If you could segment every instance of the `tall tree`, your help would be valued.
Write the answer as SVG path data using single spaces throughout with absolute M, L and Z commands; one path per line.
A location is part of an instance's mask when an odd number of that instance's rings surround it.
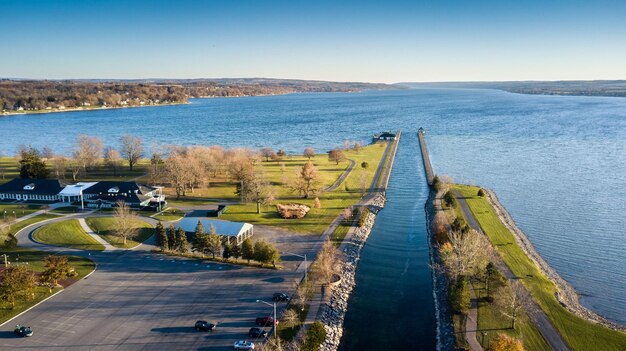
M 123 240 L 123 245 L 126 245 L 128 239 L 133 237 L 137 234 L 138 230 L 136 223 L 138 220 L 138 216 L 131 209 L 123 200 L 119 200 L 116 202 L 116 206 L 114 210 L 114 234 L 119 237 Z
M 345 161 L 347 159 L 345 155 L 341 149 L 337 148 L 335 148 L 329 152 L 329 161 L 336 162 L 337 165 L 341 162 Z
M 99 162 L 102 157 L 103 144 L 100 138 L 86 135 L 79 135 L 76 140 L 74 148 L 73 155 L 74 159 L 80 164 L 84 171 L 88 170 L 99 163 Z
M 316 274 L 321 284 L 327 284 L 331 283 L 333 275 L 336 273 L 339 265 L 339 260 L 337 256 L 337 250 L 334 244 L 330 240 L 326 240 L 322 245 L 321 249 L 318 253 L 316 260 Z
M 128 162 L 131 173 L 134 165 L 140 160 L 143 155 L 144 151 L 143 141 L 141 137 L 133 136 L 129 135 L 125 135 L 120 138 L 121 146 L 121 152 L 124 157 Z
M 211 224 L 210 231 L 210 232 L 208 236 L 207 244 L 208 244 L 207 248 L 208 250 L 211 254 L 214 259 L 216 256 L 221 254 L 222 248 L 222 244 L 221 239 L 219 235 L 217 235 L 215 227 Z
M 242 258 L 247 260 L 248 264 L 252 258 L 253 260 L 254 258 L 254 246 L 251 239 L 249 238 L 248 238 L 243 241 L 241 248 L 242 254 Z
M 176 247 L 176 232 L 175 228 L 173 224 L 170 224 L 168 231 L 168 238 L 167 242 L 168 250 L 174 250 Z
M 45 162 L 41 158 L 40 154 L 38 150 L 30 146 L 20 150 L 20 178 L 40 179 L 44 179 L 48 177 L 49 171 L 46 167 Z
M 297 192 L 305 198 L 307 198 L 311 195 L 315 195 L 320 189 L 320 185 L 318 171 L 310 160 L 305 163 L 300 171 L 296 176 L 292 183 L 291 187 L 292 191 Z
M 450 272 L 453 278 L 461 276 L 470 276 L 478 274 L 488 261 L 489 257 L 489 245 L 483 235 L 472 229 L 468 233 L 463 233 L 459 231 L 451 231 L 448 235 L 452 250 L 448 257 L 444 257 L 450 264 Z
M 266 162 L 268 162 L 270 158 L 274 157 L 276 155 L 275 151 L 271 148 L 270 147 L 266 147 L 259 150 L 262 156 L 266 158 Z
M 179 227 L 176 233 L 176 245 L 175 243 L 176 248 L 175 249 L 180 253 L 185 253 L 189 251 L 189 244 L 187 238 L 186 232 L 181 228 Z
M 521 284 L 517 282 L 512 282 L 502 287 L 501 287 L 495 297 L 495 303 L 498 308 L 498 311 L 504 316 L 511 318 L 511 328 L 515 330 L 516 323 L 523 314 L 524 309 L 528 307 L 529 303 L 526 292 Z
M 168 249 L 168 237 L 165 229 L 162 223 L 162 222 L 159 221 L 156 226 L 155 230 L 156 234 L 156 238 L 157 246 L 162 250 L 160 251 L 164 251 Z
M 310 147 L 306 147 L 304 150 L 303 156 L 308 158 L 308 160 L 315 156 L 315 152 L 314 148 Z
M 8 303 L 14 308 L 17 300 L 29 300 L 33 297 L 36 286 L 36 280 L 35 273 L 30 270 L 27 265 L 21 265 L 13 266 L 14 265 L 6 267 L 4 271 L 0 272 L 0 299 Z
M 198 221 L 195 231 L 194 237 L 192 245 L 193 250 L 200 253 L 204 255 L 206 248 L 207 250 L 208 242 L 208 235 L 205 233 L 204 228 L 201 222 L 202 221 Z
M 60 280 L 76 275 L 74 268 L 69 264 L 67 256 L 55 256 L 49 255 L 44 258 L 44 262 L 45 270 L 41 273 L 40 278 L 41 281 L 55 286 L 58 284 L 58 280 Z
M 104 162 L 109 168 L 113 170 L 113 175 L 116 176 L 118 171 L 121 166 L 122 162 L 121 154 L 114 148 L 108 145 L 104 150 Z

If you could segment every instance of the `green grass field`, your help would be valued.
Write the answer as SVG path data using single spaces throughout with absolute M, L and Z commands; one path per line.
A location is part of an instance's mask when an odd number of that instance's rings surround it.
M 45 225 L 36 230 L 33 235 L 34 239 L 40 242 L 52 245 L 74 248 L 84 250 L 94 250 L 99 251 L 104 250 L 104 246 L 98 242 L 86 233 L 84 231 L 76 219 L 62 221 Z
M 269 205 L 262 206 L 263 213 L 256 214 L 256 204 L 245 204 L 229 205 L 221 219 L 276 226 L 297 233 L 320 235 L 343 209 L 357 203 L 361 197 L 361 176 L 364 180 L 365 189 L 368 189 L 372 181 L 385 149 L 377 144 L 362 148 L 358 153 L 353 150 L 345 151 L 347 157 L 356 161 L 356 165 L 346 180 L 334 191 L 324 192 L 319 195 L 321 206 L 320 210 L 313 208 L 313 198 L 304 199 L 290 192 L 283 184 L 293 177 L 306 161 L 304 157 L 292 157 L 286 171 L 281 172 L 280 167 L 273 162 L 264 162 L 267 172 L 268 177 L 273 183 L 278 200 Z M 348 162 L 340 163 L 339 167 L 333 162 L 328 161 L 326 155 L 318 155 L 314 161 L 320 172 L 320 178 L 324 186 L 332 185 L 348 166 Z M 311 207 L 310 211 L 304 219 L 298 220 L 287 220 L 280 218 L 275 209 L 275 203 L 300 202 Z M 363 170 L 360 165 L 363 161 L 368 162 L 369 166 Z
M 532 295 L 573 350 L 591 350 L 589 349 L 612 351 L 626 350 L 626 333 L 615 331 L 587 321 L 574 315 L 561 306 L 555 297 L 556 288 L 552 282 L 547 279 L 524 253 L 516 243 L 512 234 L 501 222 L 486 198 L 477 197 L 478 187 L 458 185 L 454 187 L 467 199 L 469 207 L 484 231 L 505 262 L 516 276 L 522 277 L 521 281 L 528 289 Z
M 176 221 L 182 218 L 185 214 L 185 213 L 175 208 L 168 208 L 168 209 L 160 213 L 153 216 L 151 217 L 155 219 L 156 219 L 160 221 Z
M 146 222 L 139 220 L 135 221 L 134 227 L 138 229 L 137 235 L 127 240 L 126 244 L 124 244 L 122 239 L 113 233 L 114 223 L 114 218 L 93 217 L 84 219 L 92 230 L 100 235 L 104 239 L 112 245 L 121 248 L 131 248 L 140 244 L 151 236 L 154 232 L 152 226 Z
M 7 235 L 10 231 L 10 233 L 15 234 L 22 229 L 32 224 L 45 220 L 49 219 L 58 218 L 59 216 L 47 213 L 43 213 L 25 220 L 18 222 L 7 227 L 8 232 L 0 232 L 0 243 L 4 243 L 7 239 Z
M 19 218 L 45 208 L 45 205 L 30 205 L 6 203 L 0 203 L 0 221 L 9 220 L 19 219 Z
M 36 272 L 42 272 L 44 269 L 43 259 L 52 253 L 40 251 L 20 248 L 5 250 L 0 250 L 0 254 L 7 254 L 8 260 L 12 264 L 28 263 L 29 268 Z M 4 322 L 51 295 L 47 287 L 38 287 L 35 292 L 34 299 L 16 304 L 15 308 L 11 308 L 5 304 L 0 305 L 0 323 Z M 68 261 L 74 268 L 78 275 L 75 279 L 81 279 L 91 272 L 95 269 L 95 264 L 86 258 L 75 256 L 68 256 Z M 61 288 L 54 288 L 53 293 L 59 290 Z

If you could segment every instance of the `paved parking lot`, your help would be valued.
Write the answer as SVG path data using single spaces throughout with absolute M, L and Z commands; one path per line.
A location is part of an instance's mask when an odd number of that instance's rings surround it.
M 247 332 L 258 316 L 271 315 L 272 308 L 256 301 L 260 298 L 270 302 L 273 292 L 291 292 L 294 287 L 293 282 L 301 277 L 301 273 L 297 273 L 292 269 L 277 271 L 212 263 L 202 264 L 197 260 L 174 259 L 144 251 L 109 252 L 103 252 L 92 256 L 98 264 L 97 271 L 86 279 L 70 287 L 54 297 L 0 328 L 0 349 L 41 350 L 222 350 L 231 349 L 234 341 L 247 338 Z M 213 333 L 197 332 L 192 328 L 197 319 L 204 319 L 219 325 Z M 33 327 L 34 335 L 29 338 L 16 338 L 12 332 L 14 325 L 19 323 Z

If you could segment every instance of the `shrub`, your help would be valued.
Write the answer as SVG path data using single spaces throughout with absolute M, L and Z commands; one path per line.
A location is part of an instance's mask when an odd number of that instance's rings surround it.
M 313 203 L 314 208 L 319 209 L 321 208 L 321 203 L 318 197 L 317 196 L 314 200 L 314 205 Z
M 364 161 L 364 162 L 361 163 L 361 167 L 365 169 L 369 167 L 369 163 Z
M 466 314 L 470 306 L 470 296 L 467 278 L 462 276 L 453 283 L 450 289 L 449 297 L 451 306 L 455 313 Z
M 499 333 L 496 337 L 491 343 L 487 351 L 523 351 L 525 350 L 520 340 L 514 338 L 505 334 Z
M 482 197 L 486 196 L 485 195 L 485 194 L 482 188 L 478 190 L 477 195 L 477 196 Z
M 435 191 L 435 192 L 439 192 L 441 190 L 441 186 L 442 186 L 441 182 L 438 176 L 436 174 L 433 179 L 433 182 L 432 186 Z
M 367 219 L 370 212 L 369 208 L 366 206 L 364 207 L 362 207 L 360 211 L 359 223 L 359 227 L 364 227 L 367 222 Z
M 456 217 L 452 223 L 451 226 L 451 230 L 457 232 L 464 232 L 462 233 L 469 231 L 469 227 L 463 218 Z
M 448 191 L 444 194 L 443 199 L 445 204 L 449 207 L 456 207 L 456 199 L 454 195 L 451 191 Z
M 322 323 L 316 320 L 309 328 L 306 333 L 305 339 L 303 344 L 301 348 L 302 351 L 318 351 L 320 346 L 326 338 L 326 331 Z

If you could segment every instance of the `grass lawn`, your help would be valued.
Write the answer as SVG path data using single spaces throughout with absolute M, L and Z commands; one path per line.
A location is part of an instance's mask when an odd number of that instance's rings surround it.
M 528 289 L 532 295 L 573 350 L 626 350 L 626 333 L 615 331 L 587 321 L 574 315 L 561 306 L 555 297 L 556 288 L 552 282 L 547 279 L 524 253 L 516 243 L 512 234 L 501 222 L 490 205 L 487 199 L 476 196 L 478 188 L 458 185 L 454 187 L 467 199 L 469 207 L 484 231 L 503 259 L 516 276 L 522 277 L 521 281 Z
M 45 208 L 45 205 L 34 205 L 14 204 L 11 203 L 7 204 L 0 204 L 0 221 L 7 220 L 19 219 L 19 218 Z
M 59 207 L 53 210 L 51 210 L 52 212 L 63 213 L 76 213 L 80 211 L 80 207 L 72 206 L 66 206 L 62 207 Z
M 15 178 L 19 177 L 19 164 L 17 160 L 13 157 L 0 157 L 0 183 L 5 183 Z
M 168 208 L 168 209 L 160 213 L 153 216 L 151 217 L 160 221 L 176 221 L 182 218 L 185 214 L 185 213 L 180 210 L 173 208 Z
M 274 162 L 263 162 L 263 164 L 271 163 L 265 167 L 270 169 L 267 173 L 269 179 L 273 182 L 276 195 L 279 199 L 270 205 L 262 206 L 262 214 L 256 214 L 256 204 L 245 204 L 229 205 L 220 219 L 276 226 L 293 232 L 318 235 L 322 233 L 344 208 L 354 205 L 360 200 L 362 192 L 361 182 L 367 190 L 372 181 L 385 149 L 377 145 L 370 145 L 361 149 L 359 153 L 352 150 L 345 151 L 347 157 L 356 161 L 356 165 L 346 180 L 334 191 L 324 192 L 319 195 L 321 206 L 320 210 L 313 208 L 313 198 L 303 199 L 290 192 L 283 184 L 289 181 L 290 177 L 294 177 L 296 172 L 307 160 L 303 157 L 292 157 L 289 163 L 285 163 L 288 169 L 281 174 L 280 167 Z M 341 175 L 348 165 L 348 162 L 340 163 L 339 167 L 333 162 L 328 161 L 326 155 L 319 155 L 314 159 L 320 173 L 323 186 L 329 186 Z M 275 203 L 300 202 L 309 206 L 311 210 L 303 220 L 287 220 L 280 218 L 275 209 Z M 363 161 L 368 162 L 369 166 L 363 170 L 360 165 Z M 279 182 L 280 177 L 285 178 Z
M 52 253 L 21 248 L 5 250 L 0 249 L 0 254 L 7 254 L 9 262 L 14 264 L 18 262 L 24 263 L 28 263 L 30 269 L 36 272 L 42 272 L 44 269 L 43 259 Z M 51 295 L 46 287 L 37 287 L 34 299 L 21 303 L 17 303 L 14 309 L 4 304 L 0 305 L 0 323 L 2 323 Z M 86 258 L 75 256 L 68 256 L 68 261 L 74 268 L 79 275 L 74 279 L 81 279 L 94 270 L 95 264 Z M 53 293 L 61 289 L 55 288 Z
M 19 222 L 11 225 L 9 232 L 13 234 L 17 233 L 19 231 L 29 225 L 35 223 L 49 219 L 58 218 L 59 216 L 51 214 L 44 213 Z M 6 233 L 1 232 L 0 235 L 0 243 L 4 243 L 7 239 Z
M 71 219 L 64 221 L 48 224 L 36 230 L 33 235 L 34 239 L 40 242 L 52 245 L 61 246 L 85 250 L 95 250 L 99 251 L 104 250 L 104 246 L 84 232 L 77 219 Z
M 114 223 L 114 219 L 106 217 L 91 217 L 85 219 L 86 222 L 92 230 L 100 235 L 104 239 L 112 245 L 121 248 L 133 248 L 149 238 L 154 232 L 154 231 L 151 225 L 141 220 L 136 220 L 133 226 L 139 230 L 133 238 L 129 238 L 125 244 L 123 244 L 123 240 L 113 233 Z

